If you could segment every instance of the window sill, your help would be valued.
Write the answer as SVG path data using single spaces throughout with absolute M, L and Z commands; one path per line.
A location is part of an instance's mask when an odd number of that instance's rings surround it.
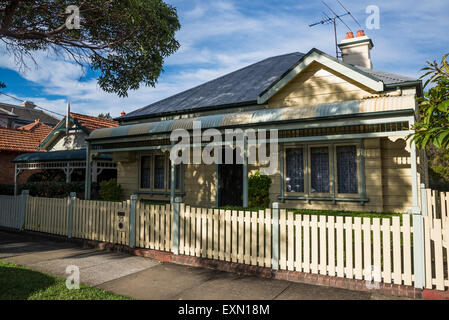
M 165 195 L 169 196 L 171 194 L 170 191 L 138 191 L 137 194 L 140 195 Z M 184 196 L 185 194 L 185 192 L 177 191 L 175 191 L 175 195 L 178 196 Z
M 341 198 L 335 197 L 336 198 L 330 197 L 325 197 L 305 196 L 278 196 L 278 199 L 282 201 L 289 200 L 295 200 L 314 201 L 323 201 L 344 202 L 359 202 L 363 205 L 368 202 L 369 202 L 369 198 L 354 198 L 346 197 L 348 198 L 339 197 Z

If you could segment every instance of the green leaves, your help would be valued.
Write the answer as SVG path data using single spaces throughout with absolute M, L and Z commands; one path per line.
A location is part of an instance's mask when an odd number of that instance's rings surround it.
M 421 70 L 427 71 L 421 78 L 429 77 L 425 84 L 425 87 L 431 83 L 436 85 L 425 92 L 423 97 L 418 99 L 419 105 L 419 118 L 413 128 L 416 132 L 408 137 L 411 141 L 415 142 L 418 147 L 425 148 L 431 143 L 438 148 L 445 149 L 449 149 L 449 65 L 447 61 L 448 53 L 442 59 L 440 65 L 434 61 L 433 63 L 427 62 L 427 66 Z
M 21 57 L 29 55 L 34 51 L 53 49 L 60 53 L 65 54 L 83 66 L 87 66 L 98 75 L 98 84 L 104 91 L 117 94 L 122 97 L 127 96 L 129 91 L 137 89 L 142 85 L 154 86 L 163 70 L 164 59 L 178 50 L 179 44 L 174 35 L 180 28 L 176 9 L 161 0 L 123 0 L 119 1 L 101 0 L 58 0 L 52 1 L 36 0 L 34 1 L 21 1 L 12 6 L 12 2 L 0 2 L 0 37 L 14 54 L 22 61 Z M 64 25 L 69 14 L 64 12 L 68 5 L 78 6 L 80 15 L 80 29 L 69 29 Z

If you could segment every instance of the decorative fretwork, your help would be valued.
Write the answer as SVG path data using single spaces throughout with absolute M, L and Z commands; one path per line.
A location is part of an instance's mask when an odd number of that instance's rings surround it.
M 359 125 L 343 126 L 335 127 L 302 129 L 290 130 L 283 130 L 279 131 L 279 138 L 293 138 L 298 137 L 321 136 L 330 136 L 334 135 L 355 134 L 370 133 L 385 132 L 389 132 L 404 131 L 409 130 L 409 122 L 391 122 L 393 123 L 375 124 Z

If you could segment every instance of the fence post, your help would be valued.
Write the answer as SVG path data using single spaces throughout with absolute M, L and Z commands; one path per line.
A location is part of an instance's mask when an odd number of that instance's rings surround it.
M 135 247 L 136 239 L 135 240 L 136 234 L 136 213 L 137 195 L 131 195 L 130 200 L 130 210 L 129 233 L 130 231 L 129 240 L 129 245 L 132 249 L 133 248 Z
M 26 215 L 27 207 L 27 199 L 29 194 L 29 190 L 23 190 L 22 193 L 21 198 L 22 196 L 21 203 L 22 201 L 21 210 L 21 215 L 20 230 L 23 231 L 24 229 Z
M 413 254 L 414 276 L 414 287 L 419 289 L 423 289 L 425 285 L 426 281 L 425 264 L 425 250 L 424 227 L 424 220 L 423 216 L 428 214 L 427 211 L 427 196 L 424 184 L 421 184 L 421 207 L 415 207 L 411 209 L 408 213 L 412 214 L 413 228 Z
M 279 206 L 279 202 L 274 202 L 272 205 L 272 211 L 273 215 L 272 222 L 272 269 L 274 270 L 278 270 L 279 268 L 279 219 L 280 213 Z
M 179 255 L 179 239 L 180 231 L 179 233 L 180 217 L 180 206 L 182 201 L 182 197 L 176 197 L 174 203 L 173 208 L 173 214 L 172 235 L 172 250 L 175 255 Z
M 423 216 L 428 216 L 427 207 L 427 194 L 425 184 L 421 184 L 421 211 Z
M 68 238 L 72 238 L 73 220 L 73 211 L 74 201 L 76 197 L 76 193 L 75 192 L 71 192 L 69 196 L 68 203 Z

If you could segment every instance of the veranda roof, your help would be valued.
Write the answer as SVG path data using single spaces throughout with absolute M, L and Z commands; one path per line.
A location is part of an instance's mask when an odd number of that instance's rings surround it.
M 248 112 L 220 114 L 194 118 L 142 123 L 95 130 L 90 135 L 88 141 L 132 136 L 151 135 L 155 134 L 170 133 L 177 129 L 181 129 L 192 130 L 194 121 L 200 121 L 202 129 L 266 125 L 271 124 L 301 121 L 310 121 L 316 119 L 333 119 L 351 117 L 374 114 L 380 115 L 383 113 L 398 111 L 413 111 L 415 107 L 415 103 L 414 96 L 391 96 L 379 97 L 361 100 L 356 100 L 302 107 L 289 107 L 274 109 L 266 109 Z
M 12 161 L 15 163 L 47 162 L 66 161 L 84 161 L 86 158 L 86 149 L 79 149 L 75 150 L 69 150 L 61 151 L 45 152 L 29 153 L 23 154 L 19 156 Z M 112 161 L 112 154 L 101 154 L 97 156 L 94 156 L 94 160 Z

